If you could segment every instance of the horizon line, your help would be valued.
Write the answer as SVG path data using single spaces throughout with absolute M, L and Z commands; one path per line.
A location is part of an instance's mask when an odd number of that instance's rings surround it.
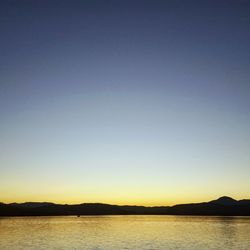
M 2 202 L 0 200 L 0 203 L 8 205 L 17 204 L 34 203 L 46 203 L 58 205 L 74 205 L 91 204 L 99 204 L 117 206 L 130 206 L 147 207 L 169 207 L 177 205 L 188 204 L 194 204 L 205 203 L 218 200 L 223 198 L 226 199 L 230 199 L 235 201 L 248 200 L 248 198 L 241 199 L 237 200 L 229 196 L 220 196 L 219 198 L 207 201 L 196 202 L 184 203 L 179 203 L 172 205 L 151 205 L 153 206 L 147 205 L 136 205 L 118 204 L 113 204 L 102 202 L 91 202 L 73 203 L 58 203 L 46 201 L 35 201 L 17 202 L 12 202 L 8 203 Z

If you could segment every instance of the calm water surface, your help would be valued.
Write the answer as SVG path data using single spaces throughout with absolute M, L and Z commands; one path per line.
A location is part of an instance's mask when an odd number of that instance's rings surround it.
M 18 249 L 75 249 L 98 250 L 142 249 L 149 250 L 158 249 L 162 250 L 173 249 L 189 250 L 193 249 L 204 250 L 202 249 L 245 250 L 250 250 L 250 217 L 208 217 L 186 216 L 110 216 L 68 217 L 28 217 L 0 218 L 0 249 L 9 249 L 13 250 Z

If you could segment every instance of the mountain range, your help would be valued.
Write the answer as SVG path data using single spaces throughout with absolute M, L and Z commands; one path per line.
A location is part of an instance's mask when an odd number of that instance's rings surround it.
M 69 215 L 145 215 L 206 215 L 229 216 L 250 216 L 250 199 L 238 200 L 225 196 L 218 199 L 207 202 L 197 203 L 182 204 L 171 206 L 158 206 L 152 207 L 124 205 L 114 205 L 98 203 L 85 203 L 72 205 L 64 204 L 65 205 L 46 202 L 36 202 L 14 203 L 0 203 L 0 216 L 46 216 Z

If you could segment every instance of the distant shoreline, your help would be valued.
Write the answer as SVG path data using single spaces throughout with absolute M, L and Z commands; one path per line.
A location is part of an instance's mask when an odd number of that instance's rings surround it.
M 64 205 L 45 202 L 9 203 L 11 204 L 0 203 L 0 216 L 3 217 L 52 216 L 93 216 L 116 215 L 172 215 L 195 216 L 250 216 L 250 199 L 238 200 L 224 196 L 216 200 L 207 202 L 197 203 L 183 204 L 171 206 L 158 206 L 152 207 L 124 205 L 113 205 L 98 203 L 87 203 L 71 205 Z

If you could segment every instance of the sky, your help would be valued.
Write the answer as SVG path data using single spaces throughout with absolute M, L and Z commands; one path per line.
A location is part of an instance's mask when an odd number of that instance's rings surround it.
M 201 1 L 169 0 L 112 0 L 61 1 L 53 0 L 1 0 L 0 5 L 0 202 L 48 201 L 62 203 L 100 202 L 114 204 L 163 205 L 211 200 L 226 195 L 239 199 L 250 198 L 250 28 L 250 0 L 205 0 Z

